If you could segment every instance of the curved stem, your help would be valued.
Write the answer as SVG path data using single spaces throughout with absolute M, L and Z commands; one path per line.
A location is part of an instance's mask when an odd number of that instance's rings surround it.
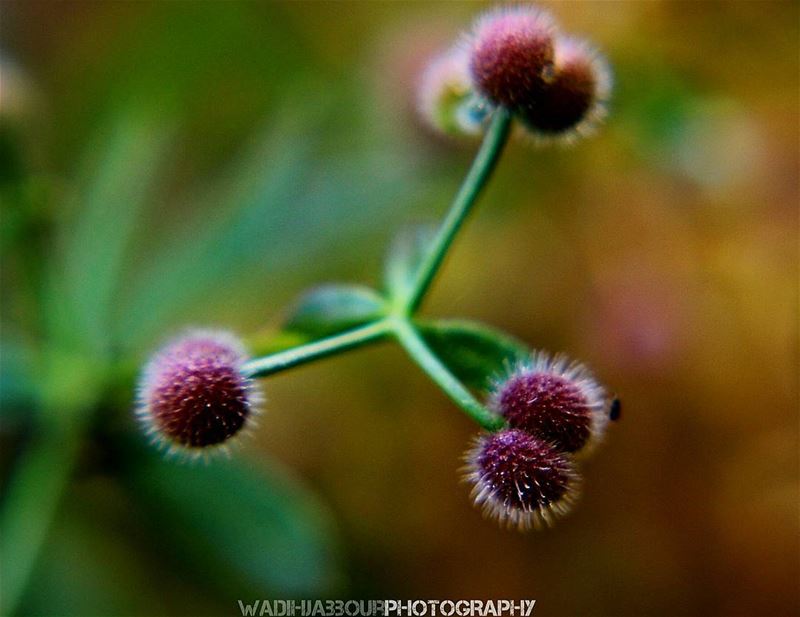
M 383 338 L 390 330 L 387 320 L 379 320 L 366 325 L 281 352 L 248 361 L 242 368 L 244 374 L 250 377 L 262 377 L 338 353 L 347 350 L 356 348 Z
M 477 401 L 461 382 L 453 375 L 430 349 L 416 329 L 407 319 L 399 318 L 392 321 L 392 330 L 400 343 L 413 359 L 448 396 L 455 403 L 472 419 L 485 429 L 492 431 L 496 431 L 504 425 L 504 420 Z
M 413 314 L 419 307 L 443 261 L 452 242 L 494 169 L 509 135 L 512 117 L 509 111 L 499 106 L 495 112 L 482 144 L 475 158 L 471 168 L 453 202 L 450 209 L 439 230 L 431 248 L 420 268 L 411 294 L 405 308 L 406 314 Z

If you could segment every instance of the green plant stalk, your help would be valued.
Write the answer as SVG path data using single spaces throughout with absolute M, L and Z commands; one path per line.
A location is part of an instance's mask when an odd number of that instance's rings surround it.
M 285 351 L 251 360 L 243 366 L 242 371 L 249 377 L 256 378 L 263 377 L 333 355 L 368 345 L 379 341 L 392 334 L 411 357 L 448 396 L 451 400 L 479 425 L 488 430 L 495 431 L 504 425 L 504 420 L 492 412 L 475 399 L 466 387 L 454 376 L 430 349 L 414 325 L 408 318 L 401 316 L 393 316 L 378 320 L 346 332 L 328 337 Z
M 357 348 L 377 341 L 385 337 L 391 330 L 389 323 L 386 319 L 381 319 L 345 332 L 328 337 L 284 351 L 248 361 L 242 368 L 244 374 L 252 378 L 263 377 L 297 366 L 351 349 Z
M 404 309 L 405 315 L 413 315 L 418 309 L 439 270 L 454 239 L 491 175 L 501 155 L 509 136 L 512 119 L 511 113 L 503 107 L 497 107 L 482 144 L 465 179 L 460 188 L 438 232 L 429 251 L 420 267 Z
M 450 399 L 472 419 L 482 427 L 490 431 L 495 431 L 502 427 L 505 423 L 503 419 L 489 410 L 472 396 L 468 389 L 453 375 L 431 350 L 412 323 L 406 318 L 397 318 L 392 321 L 392 331 L 401 345 L 410 356 L 447 395 Z
M 503 425 L 503 420 L 480 404 L 463 385 L 432 352 L 409 319 L 416 311 L 427 293 L 455 238 L 496 166 L 510 133 L 512 114 L 501 106 L 495 112 L 482 144 L 417 274 L 416 279 L 408 298 L 395 314 L 360 327 L 284 351 L 251 360 L 244 365 L 243 372 L 250 377 L 263 377 L 316 360 L 375 342 L 392 333 L 413 359 L 465 413 L 487 430 L 496 430 Z

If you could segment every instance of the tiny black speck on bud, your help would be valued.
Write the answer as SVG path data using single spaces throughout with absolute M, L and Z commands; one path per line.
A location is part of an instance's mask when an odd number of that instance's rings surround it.
M 247 425 L 258 408 L 261 396 L 254 383 L 242 373 L 242 366 L 247 357 L 242 344 L 237 338 L 226 332 L 199 330 L 190 332 L 166 345 L 153 356 L 145 367 L 139 384 L 137 416 L 154 441 L 166 447 L 169 451 L 199 456 L 215 448 L 223 447 Z
M 621 402 L 619 398 L 616 397 L 612 399 L 610 404 L 609 415 L 609 419 L 612 421 L 618 421 L 621 416 Z

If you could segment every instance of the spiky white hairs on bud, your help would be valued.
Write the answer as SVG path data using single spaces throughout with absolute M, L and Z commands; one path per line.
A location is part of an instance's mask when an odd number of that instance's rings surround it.
M 151 357 L 141 373 L 137 395 L 136 416 L 151 441 L 169 454 L 192 459 L 208 459 L 209 455 L 229 454 L 229 447 L 255 424 L 254 416 L 259 415 L 264 398 L 255 381 L 243 374 L 242 367 L 248 356 L 242 342 L 230 332 L 204 329 L 192 329 L 169 341 Z
M 447 136 L 475 136 L 481 133 L 489 105 L 474 92 L 469 74 L 468 61 L 468 50 L 459 44 L 434 57 L 427 65 L 420 76 L 417 86 L 417 110 L 424 122 L 432 129 Z
M 488 434 L 479 435 L 465 455 L 464 480 L 472 485 L 471 497 L 486 517 L 496 520 L 501 525 L 523 531 L 553 526 L 558 518 L 565 516 L 572 508 L 580 493 L 581 478 L 570 457 L 545 441 L 521 430 L 511 428 Z
M 551 443 L 561 450 L 582 458 L 592 453 L 602 440 L 609 420 L 610 400 L 604 388 L 585 365 L 571 360 L 561 353 L 553 356 L 543 351 L 535 351 L 527 360 L 517 363 L 506 375 L 494 379 L 489 402 L 490 407 L 505 418 L 511 427 L 522 429 Z
M 593 135 L 606 118 L 613 85 L 612 71 L 605 57 L 596 47 L 585 40 L 558 34 L 555 38 L 553 71 L 548 82 L 535 103 L 519 112 L 522 123 L 519 133 L 536 145 L 547 146 L 552 144 L 570 146 L 583 138 Z

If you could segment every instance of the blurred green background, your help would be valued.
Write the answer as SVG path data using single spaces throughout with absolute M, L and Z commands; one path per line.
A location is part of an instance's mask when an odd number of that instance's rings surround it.
M 800 13 L 796 2 L 557 2 L 550 7 L 566 30 L 587 35 L 608 54 L 616 82 L 609 121 L 597 136 L 570 149 L 534 149 L 513 142 L 425 307 L 428 314 L 483 319 L 527 341 L 586 361 L 622 398 L 624 412 L 601 453 L 586 466 L 585 495 L 576 511 L 550 532 L 525 535 L 500 530 L 473 509 L 456 470 L 474 428 L 394 346 L 375 347 L 276 376 L 263 383 L 269 400 L 260 427 L 231 461 L 191 467 L 164 460 L 147 446 L 131 415 L 135 372 L 154 347 L 186 324 L 228 327 L 262 341 L 279 326 L 289 303 L 309 285 L 331 280 L 378 284 L 384 249 L 400 224 L 438 219 L 465 172 L 475 145 L 441 141 L 414 118 L 414 79 L 426 55 L 449 44 L 485 5 L 478 3 L 41 2 L 5 0 L 1 5 L 0 196 L 2 200 L 2 361 L 0 445 L 3 615 L 14 593 L 20 615 L 235 615 L 237 598 L 536 598 L 536 615 L 786 615 L 800 612 L 798 453 L 798 62 Z

